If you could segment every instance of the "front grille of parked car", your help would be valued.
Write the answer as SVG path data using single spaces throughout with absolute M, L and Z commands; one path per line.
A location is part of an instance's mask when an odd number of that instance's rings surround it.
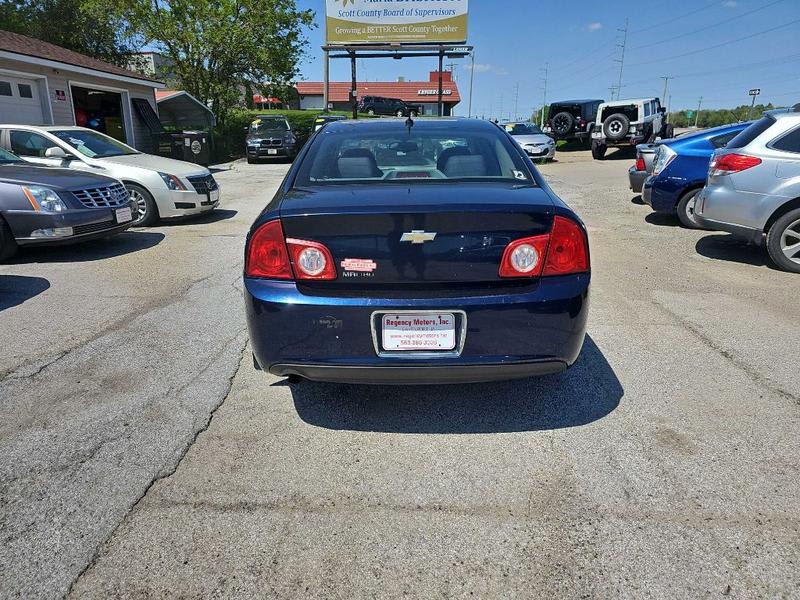
M 116 225 L 115 221 L 111 220 L 102 222 L 75 226 L 73 228 L 73 235 L 82 235 L 101 231 L 112 228 Z
M 280 138 L 271 138 L 269 139 L 265 139 L 261 140 L 261 147 L 280 147 L 284 141 Z
M 206 175 L 192 176 L 186 177 L 193 186 L 198 194 L 206 194 L 211 191 L 218 189 L 218 185 L 212 175 Z
M 129 193 L 121 183 L 108 186 L 78 190 L 72 192 L 81 203 L 88 208 L 114 208 L 129 204 Z

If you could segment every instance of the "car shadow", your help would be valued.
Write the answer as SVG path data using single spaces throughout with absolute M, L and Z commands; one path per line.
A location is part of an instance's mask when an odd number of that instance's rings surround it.
M 680 223 L 676 215 L 662 213 L 652 212 L 645 216 L 645 221 L 652 225 L 664 227 L 673 227 L 680 228 Z
M 184 217 L 173 219 L 164 219 L 154 227 L 178 227 L 205 224 L 209 224 L 233 218 L 238 214 L 238 210 L 224 209 L 215 209 L 215 210 L 199 215 L 188 217 Z
M 765 249 L 733 235 L 715 233 L 704 237 L 698 240 L 695 247 L 698 254 L 710 259 L 727 261 L 756 266 L 765 266 L 775 270 L 780 270 L 771 261 Z
M 573 367 L 562 374 L 499 383 L 431 386 L 361 386 L 304 382 L 290 386 L 296 410 L 305 423 L 328 429 L 393 433 L 428 434 L 471 434 L 551 430 L 585 425 L 601 419 L 617 408 L 624 393 L 622 386 L 603 354 L 588 335 L 581 354 Z
M 21 247 L 16 255 L 5 262 L 10 264 L 86 262 L 106 259 L 148 249 L 157 245 L 166 237 L 161 233 L 129 230 L 106 239 L 97 239 L 66 246 Z
M 0 274 L 0 311 L 19 305 L 32 298 L 42 293 L 50 288 L 50 283 L 46 278 L 25 276 Z
M 635 159 L 636 154 L 636 150 L 635 146 L 620 146 L 614 148 L 610 148 L 603 159 L 612 161 L 617 160 L 626 160 Z M 613 153 L 609 151 L 613 149 Z
M 637 205 L 645 205 L 645 203 L 642 198 L 643 197 L 639 194 L 631 198 L 631 203 Z

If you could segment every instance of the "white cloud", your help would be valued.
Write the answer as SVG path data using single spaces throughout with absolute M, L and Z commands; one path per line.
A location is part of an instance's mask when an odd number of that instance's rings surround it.
M 723 6 L 730 8 L 735 8 L 738 4 L 737 0 L 727 0 L 723 2 Z
M 602 23 L 598 22 L 594 22 L 587 25 L 586 29 L 591 32 L 597 31 L 603 28 L 603 27 Z
M 507 75 L 509 71 L 505 68 L 496 66 L 491 64 L 479 63 L 475 63 L 474 68 L 475 73 L 493 73 L 497 75 Z M 462 63 L 462 69 L 469 71 L 473 66 L 469 63 Z

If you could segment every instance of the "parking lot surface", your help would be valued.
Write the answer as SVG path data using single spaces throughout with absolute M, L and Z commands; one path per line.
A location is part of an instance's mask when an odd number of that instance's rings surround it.
M 589 336 L 578 364 L 562 375 L 499 384 L 422 387 L 359 387 L 306 383 L 296 385 L 254 370 L 246 338 L 241 287 L 244 233 L 286 174 L 287 164 L 235 164 L 215 174 L 223 189 L 223 208 L 201 219 L 163 225 L 72 248 L 22 252 L 0 269 L 0 596 L 101 598 L 118 597 L 610 597 L 795 597 L 800 595 L 800 362 L 799 277 L 769 268 L 765 253 L 719 233 L 686 230 L 631 200 L 626 171 L 632 159 L 591 160 L 588 151 L 560 152 L 557 161 L 540 168 L 555 191 L 584 217 L 591 236 L 593 283 Z

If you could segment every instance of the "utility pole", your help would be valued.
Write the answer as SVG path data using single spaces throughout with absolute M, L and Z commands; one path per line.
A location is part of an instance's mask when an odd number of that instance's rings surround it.
M 674 78 L 674 76 L 665 76 L 661 77 L 664 81 L 664 89 L 662 97 L 665 103 L 667 103 L 667 107 L 669 107 L 669 103 L 667 100 L 668 84 L 669 80 Z M 669 122 L 669 108 L 667 111 L 667 117 L 666 121 Z
M 519 91 L 519 83 L 518 81 L 515 85 L 515 89 L 514 112 L 514 121 L 518 120 L 518 113 Z
M 621 58 L 615 61 L 620 63 L 618 79 L 616 88 L 617 92 L 617 100 L 619 100 L 621 88 L 622 88 L 623 72 L 628 30 L 628 19 L 626 18 L 624 29 L 616 29 L 623 34 L 623 39 L 622 44 L 617 44 L 617 47 L 621 48 Z
M 694 127 L 697 128 L 698 124 L 700 110 L 702 103 L 703 97 L 702 99 L 702 95 L 699 99 L 698 104 L 697 111 L 695 116 L 695 120 Z
M 543 100 L 541 113 L 540 120 L 540 127 L 543 128 L 545 119 L 545 113 L 547 106 L 546 97 L 547 99 L 547 89 L 548 77 L 549 63 L 545 63 L 544 71 L 543 84 Z
M 472 115 L 473 87 L 474 79 L 475 53 L 474 48 L 471 54 L 471 70 L 470 74 L 469 95 L 469 102 L 468 115 L 471 119 Z

